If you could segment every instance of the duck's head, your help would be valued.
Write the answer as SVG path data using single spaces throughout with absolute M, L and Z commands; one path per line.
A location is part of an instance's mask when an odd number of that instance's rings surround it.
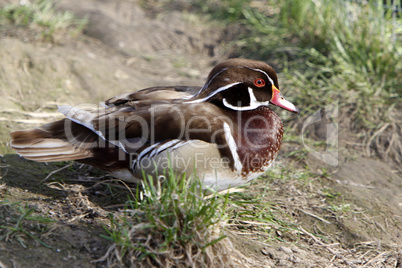
M 245 59 L 229 59 L 219 64 L 213 68 L 209 74 L 206 82 L 203 88 L 188 102 L 200 102 L 207 101 L 229 109 L 238 111 L 253 110 L 261 106 L 268 106 L 272 104 L 295 113 L 299 113 L 299 109 L 290 102 L 285 99 L 279 90 L 277 75 L 273 68 L 265 63 L 260 61 Z

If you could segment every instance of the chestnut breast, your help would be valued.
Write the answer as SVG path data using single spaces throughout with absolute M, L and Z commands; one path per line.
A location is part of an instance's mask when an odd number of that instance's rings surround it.
M 238 155 L 243 165 L 242 173 L 246 174 L 250 172 L 261 172 L 266 170 L 276 157 L 279 151 L 282 142 L 283 132 L 283 125 L 278 115 L 266 106 L 262 106 L 254 110 L 244 111 L 240 113 L 236 113 L 237 127 L 233 134 L 236 142 Z

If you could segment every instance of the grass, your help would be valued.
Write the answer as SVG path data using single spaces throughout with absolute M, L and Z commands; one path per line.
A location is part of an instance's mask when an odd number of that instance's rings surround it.
M 226 213 L 230 215 L 229 224 L 233 232 L 239 232 L 241 233 L 250 231 L 250 229 L 254 231 L 257 238 L 260 234 L 260 239 L 264 242 L 271 242 L 276 240 L 283 241 L 282 234 L 297 230 L 297 226 L 293 223 L 294 219 L 289 215 L 276 206 L 276 205 L 266 201 L 268 192 L 264 191 L 263 193 L 258 192 L 258 195 L 254 191 L 251 193 L 242 192 L 232 194 L 229 199 L 229 206 Z
M 46 40 L 54 40 L 57 33 L 65 32 L 66 31 L 73 35 L 76 35 L 84 29 L 87 23 L 87 18 L 80 19 L 68 11 L 57 11 L 54 6 L 54 2 L 50 0 L 36 0 L 23 4 L 11 4 L 6 6 L 0 10 L 0 22 L 5 23 L 10 23 L 24 27 L 39 28 L 41 32 L 41 36 Z
M 309 103 L 309 110 L 313 111 L 319 109 L 322 105 L 336 100 L 350 112 L 354 111 L 356 128 L 362 127 L 374 131 L 390 120 L 389 116 L 394 110 L 401 92 L 400 86 L 401 80 L 400 74 L 402 69 L 401 63 L 398 59 L 401 52 L 396 43 L 392 40 L 391 35 L 393 25 L 386 17 L 382 16 L 383 10 L 374 8 L 370 5 L 359 5 L 341 1 L 300 1 L 286 2 L 297 10 L 281 8 L 280 18 L 284 26 L 297 34 L 298 41 L 305 49 L 301 52 L 304 54 L 307 70 L 288 73 L 288 77 L 293 85 L 297 88 L 303 88 L 301 92 L 292 95 L 305 103 Z
M 341 119 L 345 122 L 341 127 L 347 128 L 361 136 L 361 142 L 365 144 L 366 152 L 371 156 L 374 152 L 385 158 L 390 157 L 399 162 L 402 156 L 402 133 L 400 113 L 401 107 L 402 75 L 401 47 L 402 17 L 392 17 L 392 10 L 386 9 L 376 1 L 369 1 L 365 3 L 357 3 L 345 0 L 303 0 L 265 1 L 225 0 L 216 5 L 209 0 L 205 6 L 194 0 L 194 5 L 199 6 L 202 12 L 207 12 L 211 18 L 227 23 L 232 22 L 243 29 L 244 34 L 239 36 L 234 42 L 237 56 L 255 58 L 273 64 L 280 72 L 280 81 L 287 97 L 301 107 L 301 123 L 315 112 L 331 104 L 336 105 L 347 120 L 336 118 L 342 124 Z M 291 116 L 287 113 L 282 113 L 281 117 L 286 120 Z M 351 123 L 346 123 L 350 119 Z
M 26 238 L 32 239 L 36 241 L 47 248 L 52 248 L 37 236 L 48 231 L 48 224 L 53 221 L 40 215 L 36 215 L 34 208 L 29 208 L 26 204 L 24 205 L 20 202 L 14 203 L 10 203 L 6 200 L 0 202 L 0 211 L 3 217 L 0 220 L 0 241 L 10 241 L 14 239 L 18 241 L 24 248 L 28 248 Z
M 215 264 L 221 267 L 232 267 L 232 262 L 229 256 L 232 249 L 221 228 L 226 221 L 225 208 L 227 204 L 227 197 L 214 194 L 206 200 L 199 180 L 186 180 L 176 176 L 171 169 L 167 177 L 159 176 L 157 180 L 147 176 L 143 183 L 143 190 L 138 188 L 133 199 L 127 202 L 123 214 L 119 217 L 111 213 L 110 218 L 111 228 L 106 228 L 109 240 L 114 242 L 102 260 L 107 260 L 108 265 L 114 264 L 119 265 L 129 265 L 139 267 L 147 267 L 151 265 L 163 267 L 179 267 L 200 266 L 208 267 Z
M 338 0 L 315 1 L 299 0 L 270 1 L 267 5 L 258 5 L 258 1 L 225 0 L 216 5 L 215 1 L 193 1 L 204 12 L 210 13 L 213 19 L 241 24 L 248 31 L 236 43 L 239 55 L 274 62 L 282 71 L 282 80 L 287 88 L 293 89 L 285 94 L 297 104 L 302 104 L 303 118 L 307 118 L 320 108 L 337 101 L 344 114 L 351 118 L 353 130 L 373 138 L 366 140 L 368 144 L 376 142 L 376 137 L 393 128 L 384 151 L 398 156 L 397 146 L 401 136 L 401 130 L 394 126 L 400 103 L 401 83 L 400 40 L 391 38 L 394 29 L 388 14 L 379 7 L 360 5 Z M 297 184 L 296 190 L 289 189 L 284 193 L 275 193 L 288 203 L 281 205 L 266 186 L 250 193 L 238 193 L 227 196 L 214 195 L 209 199 L 205 199 L 198 181 L 188 181 L 178 178 L 171 171 L 166 177 L 162 176 L 157 179 L 146 178 L 142 190 L 138 189 L 121 214 L 110 214 L 110 227 L 106 228 L 111 245 L 103 259 L 110 265 L 186 267 L 193 266 L 231 266 L 232 249 L 222 230 L 226 221 L 240 231 L 253 228 L 266 235 L 263 242 L 275 240 L 284 241 L 283 233 L 302 230 L 296 224 L 292 214 L 299 210 L 310 209 L 310 203 L 296 204 L 285 199 L 302 188 L 306 193 L 302 197 L 306 199 L 319 191 L 310 189 L 312 182 L 320 176 L 306 169 L 292 175 L 287 168 L 273 170 L 268 181 L 263 182 L 274 188 L 274 180 L 291 185 Z M 2 10 L 0 16 L 20 25 L 35 24 L 55 30 L 57 23 L 53 21 L 47 26 L 38 22 L 31 13 L 31 7 L 17 7 L 8 11 Z M 324 204 L 330 210 L 337 213 L 350 213 L 353 207 L 350 203 L 333 202 L 342 198 L 341 194 L 329 188 L 320 190 L 323 196 L 315 207 L 322 208 Z M 20 237 L 16 234 L 30 235 L 23 224 L 31 215 L 32 211 L 24 209 L 11 225 L 1 225 L 6 234 L 1 238 Z M 306 158 L 306 148 L 294 151 L 288 155 L 300 161 Z M 297 140 L 295 132 L 291 132 L 287 140 Z M 67 15 L 59 17 L 60 21 L 70 21 Z M 38 7 L 41 2 L 46 8 L 48 1 L 37 1 Z M 327 221 L 307 211 L 322 222 Z M 323 170 L 321 177 L 328 177 L 327 172 Z
M 106 254 L 98 261 L 106 261 L 108 265 L 123 265 L 143 267 L 153 266 L 166 267 L 208 267 L 212 266 L 227 267 L 232 267 L 235 260 L 241 260 L 242 256 L 235 250 L 225 234 L 226 231 L 232 234 L 253 232 L 255 237 L 263 244 L 275 241 L 297 241 L 302 233 L 291 214 L 293 208 L 285 209 L 273 199 L 272 203 L 266 201 L 281 194 L 272 192 L 270 186 L 275 180 L 292 184 L 288 169 L 280 167 L 274 169 L 268 178 L 262 178 L 267 187 L 260 187 L 255 191 L 247 191 L 221 195 L 214 193 L 206 199 L 199 180 L 186 180 L 182 177 L 177 177 L 171 169 L 166 176 L 159 176 L 157 180 L 151 177 L 145 179 L 141 188 L 137 188 L 121 213 L 109 214 L 110 226 L 104 228 L 108 234 L 105 238 L 113 242 Z M 304 185 L 311 176 L 310 172 L 306 171 L 295 174 L 293 179 Z M 247 185 L 247 189 L 253 186 Z
M 350 130 L 359 137 L 365 151 L 369 156 L 374 154 L 386 158 L 392 157 L 398 163 L 402 157 L 402 120 L 400 116 L 402 87 L 402 64 L 400 60 L 402 52 L 402 16 L 394 16 L 391 9 L 384 8 L 382 2 L 373 0 L 362 3 L 346 0 L 279 0 L 261 1 L 241 0 L 207 1 L 192 0 L 190 10 L 197 9 L 212 20 L 222 22 L 222 27 L 232 27 L 240 29 L 231 44 L 236 48 L 232 55 L 263 60 L 275 66 L 280 75 L 280 82 L 285 90 L 285 95 L 300 107 L 302 112 L 300 120 L 292 124 L 299 124 L 320 110 L 331 105 L 339 109 L 341 116 L 333 118 L 341 128 Z M 286 121 L 292 116 L 284 111 L 280 117 Z M 173 1 L 158 1 L 159 5 L 171 5 Z

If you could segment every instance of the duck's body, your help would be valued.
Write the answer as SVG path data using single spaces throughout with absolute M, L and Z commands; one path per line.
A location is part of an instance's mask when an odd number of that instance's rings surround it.
M 114 97 L 105 102 L 105 108 L 85 110 L 78 107 L 64 106 L 58 108 L 67 118 L 35 129 L 10 133 L 12 137 L 11 145 L 19 154 L 29 159 L 46 162 L 53 161 L 75 160 L 100 168 L 123 180 L 137 182 L 143 179 L 143 174 L 162 175 L 170 165 L 177 174 L 185 174 L 189 177 L 195 171 L 206 187 L 222 190 L 242 184 L 258 176 L 266 171 L 277 156 L 282 140 L 283 128 L 280 118 L 268 107 L 270 103 L 298 113 L 297 108 L 283 98 L 279 92 L 276 75 L 272 68 L 262 62 L 240 59 L 231 59 L 216 66 L 211 72 L 204 87 L 156 87 Z

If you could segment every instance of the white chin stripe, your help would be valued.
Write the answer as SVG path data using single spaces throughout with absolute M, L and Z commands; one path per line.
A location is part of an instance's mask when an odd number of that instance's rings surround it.
M 250 103 L 249 106 L 234 106 L 227 102 L 227 101 L 224 97 L 223 102 L 223 104 L 228 108 L 239 111 L 249 110 L 253 110 L 261 106 L 267 106 L 269 105 L 269 101 L 265 102 L 258 102 L 254 94 L 253 89 L 249 87 L 248 90 L 250 99 Z

